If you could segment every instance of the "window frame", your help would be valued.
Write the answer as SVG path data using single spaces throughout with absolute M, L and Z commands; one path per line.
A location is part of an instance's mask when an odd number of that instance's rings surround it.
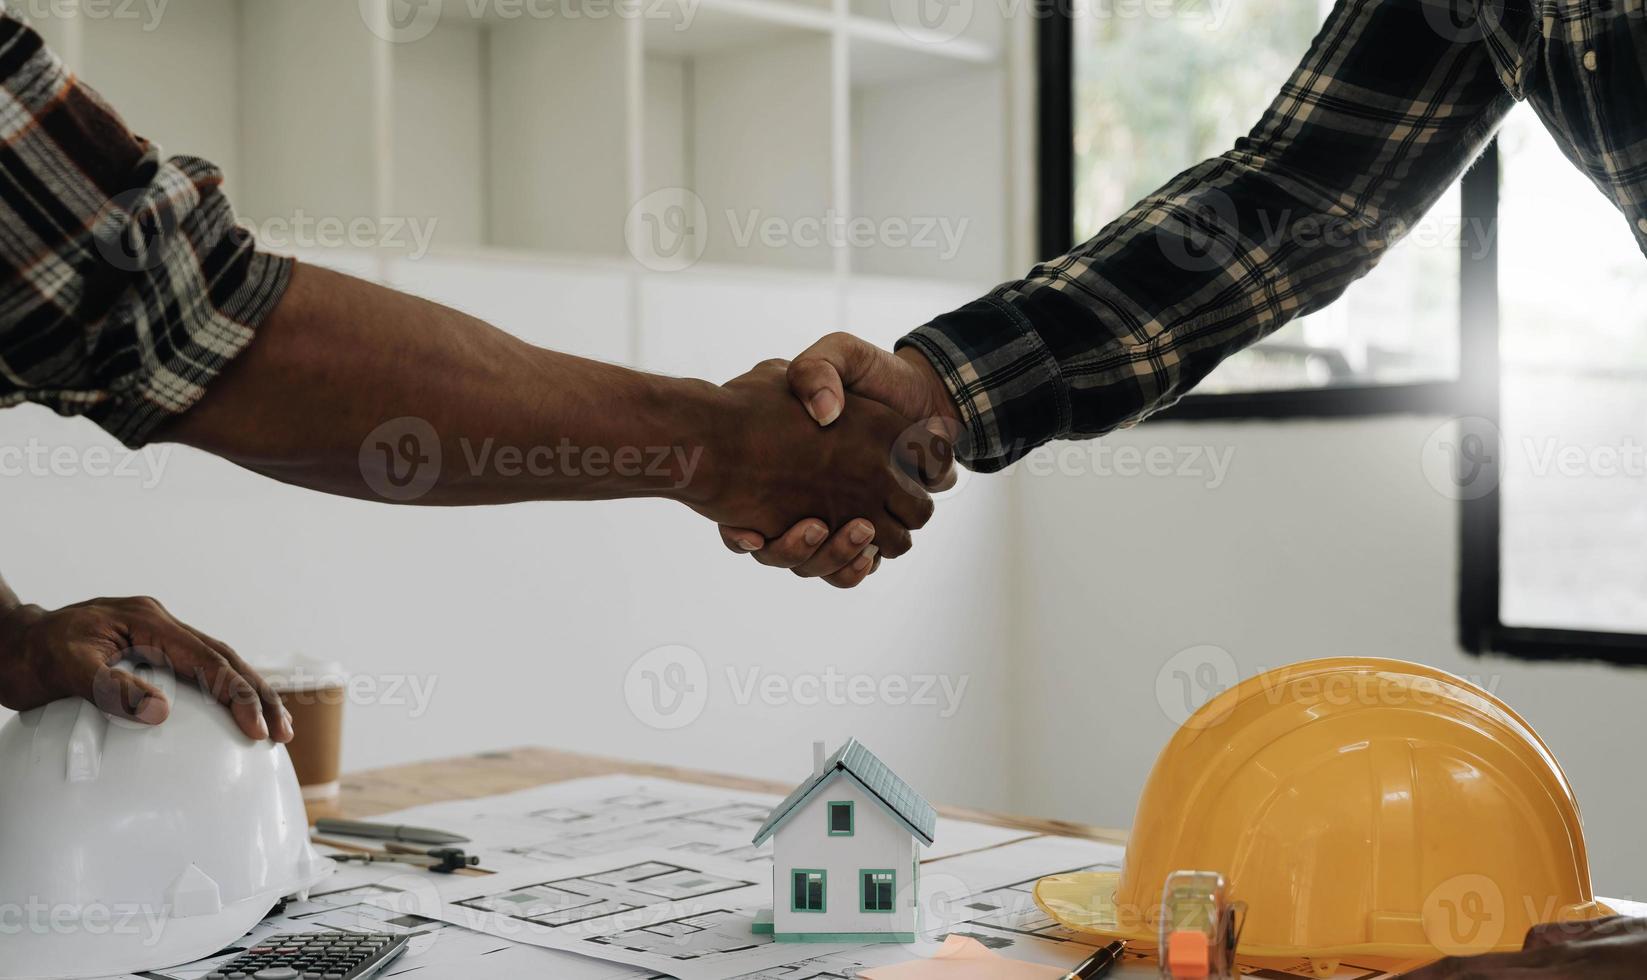
M 1459 545 L 1458 642 L 1466 652 L 1477 655 L 1496 653 L 1520 659 L 1544 661 L 1592 661 L 1635 666 L 1647 664 L 1647 635 L 1564 628 L 1509 626 L 1502 619 L 1502 474 L 1498 454 L 1490 454 L 1474 479 L 1487 481 L 1488 492 L 1460 500 Z M 1498 242 L 1496 234 L 1501 171 L 1496 140 L 1462 182 L 1462 208 L 1465 220 L 1462 296 L 1464 333 L 1461 338 L 1462 371 L 1468 383 L 1455 413 L 1466 427 L 1477 419 L 1496 429 L 1502 422 Z
M 1454 381 L 1190 395 L 1150 417 L 1149 421 L 1230 421 L 1373 417 L 1407 415 L 1484 419 L 1495 427 L 1501 419 L 1497 218 L 1500 187 L 1499 153 L 1495 140 L 1461 179 L 1459 375 Z M 1521 659 L 1647 664 L 1647 635 L 1558 628 L 1515 627 L 1503 623 L 1501 603 L 1502 526 L 1501 475 L 1496 455 L 1477 478 L 1488 480 L 1489 492 L 1459 502 L 1458 643 L 1470 655 L 1502 654 Z M 1075 246 L 1074 41 L 1071 5 L 1044 1 L 1037 8 L 1037 246 L 1042 259 L 1063 254 Z
M 860 903 L 859 912 L 863 914 L 892 914 L 896 912 L 897 898 L 896 870 L 892 869 L 859 869 L 859 895 Z M 868 890 L 865 885 L 872 885 L 878 889 L 881 883 L 868 880 L 871 875 L 884 875 L 888 877 L 888 902 L 886 908 L 868 908 Z
M 855 801 L 845 800 L 847 801 L 829 801 L 826 806 L 826 829 L 829 837 L 850 837 L 855 836 Z M 844 831 L 836 831 L 834 818 L 837 808 L 842 806 L 846 808 L 848 816 L 848 829 Z
M 798 868 L 792 868 L 790 873 L 791 877 L 791 912 L 802 914 L 827 914 L 827 887 L 828 874 L 826 869 Z M 819 901 L 819 907 L 815 909 L 800 907 L 796 900 L 796 891 L 794 886 L 799 875 L 808 875 L 807 887 L 810 887 L 810 876 L 817 875 L 820 884 Z
M 1037 24 L 1037 160 L 1038 252 L 1043 259 L 1067 253 L 1074 245 L 1075 182 L 1074 149 L 1074 33 L 1071 19 L 1073 5 L 1048 2 Z M 1264 391 L 1188 395 L 1150 418 L 1161 421 L 1236 421 L 1272 419 L 1370 417 L 1407 414 L 1448 414 L 1457 410 L 1468 382 L 1461 345 L 1460 376 L 1456 380 L 1378 385 L 1356 385 Z

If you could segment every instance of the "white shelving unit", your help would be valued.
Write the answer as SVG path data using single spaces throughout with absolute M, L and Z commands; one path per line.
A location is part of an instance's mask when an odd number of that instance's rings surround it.
M 200 155 L 223 165 L 237 209 L 254 227 L 293 226 L 302 219 L 369 229 L 373 242 L 288 243 L 298 254 L 482 313 L 537 342 L 665 370 L 727 373 L 838 328 L 855 328 L 872 302 L 933 315 L 1008 276 L 1028 259 L 1027 157 L 1028 25 L 1002 15 L 995 3 L 936 7 L 966 16 L 928 24 L 915 0 L 450 0 L 436 7 L 384 0 L 168 0 L 158 21 L 84 13 L 39 24 L 48 41 L 144 134 L 170 152 Z M 427 232 L 427 255 L 404 229 L 408 222 Z M 888 342 L 914 322 L 884 328 Z

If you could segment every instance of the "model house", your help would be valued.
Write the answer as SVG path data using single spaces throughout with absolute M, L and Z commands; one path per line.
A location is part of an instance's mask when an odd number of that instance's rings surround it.
M 772 838 L 774 853 L 774 906 L 770 913 L 758 916 L 753 930 L 783 942 L 913 942 L 916 925 L 920 847 L 933 843 L 937 816 L 934 808 L 854 738 L 825 759 L 823 743 L 814 744 L 814 772 L 774 809 L 753 840 L 756 847 Z

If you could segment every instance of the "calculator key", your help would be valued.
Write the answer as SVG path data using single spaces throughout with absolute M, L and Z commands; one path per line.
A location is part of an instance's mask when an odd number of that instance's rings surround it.
M 289 967 L 282 966 L 268 968 L 260 970 L 253 975 L 253 980 L 299 980 L 300 974 L 295 970 Z

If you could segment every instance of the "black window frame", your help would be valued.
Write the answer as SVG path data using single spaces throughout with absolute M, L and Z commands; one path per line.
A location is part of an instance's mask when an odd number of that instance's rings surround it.
M 1460 296 L 1460 361 L 1458 378 L 1449 381 L 1189 395 L 1150 418 L 1154 421 L 1240 421 L 1309 418 L 1358 418 L 1400 415 L 1455 416 L 1464 425 L 1499 422 L 1501 409 L 1497 224 L 1500 169 L 1496 140 L 1461 178 Z M 1502 515 L 1499 458 L 1493 453 L 1474 478 L 1491 489 L 1479 495 L 1461 495 L 1459 531 L 1458 643 L 1470 655 L 1501 654 L 1522 659 L 1647 664 L 1647 635 L 1554 628 L 1514 627 L 1503 623 L 1501 604 Z M 1042 259 L 1064 254 L 1074 246 L 1075 182 L 1074 125 L 1074 36 L 1071 4 L 1042 0 L 1036 25 L 1037 75 L 1037 246 Z

